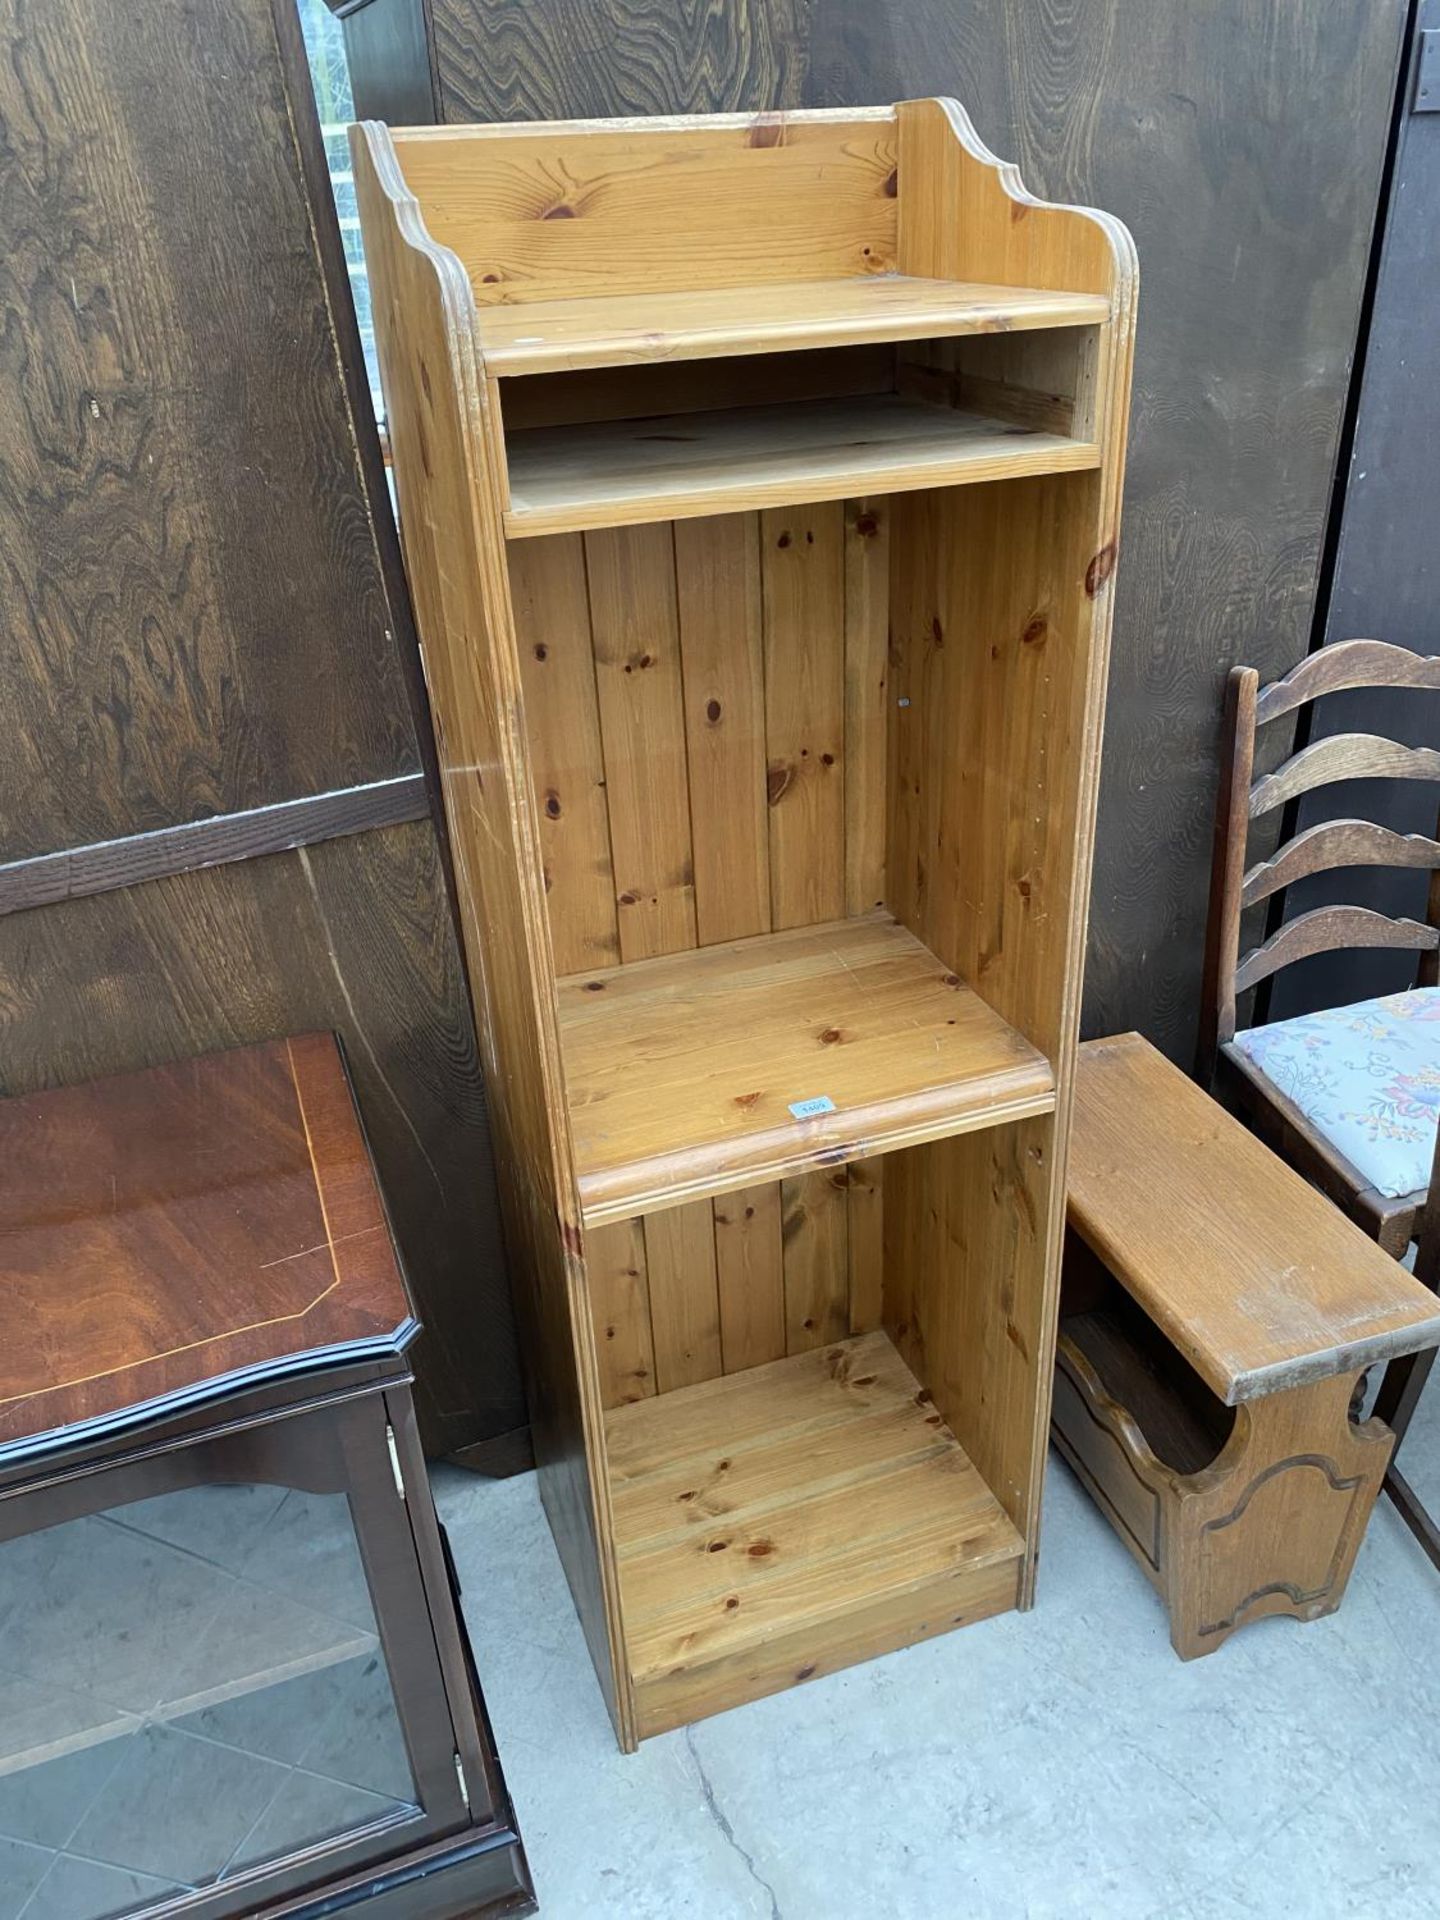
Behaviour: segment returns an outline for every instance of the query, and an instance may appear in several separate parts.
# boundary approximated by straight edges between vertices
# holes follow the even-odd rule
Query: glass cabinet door
[[[410,1826],[422,1812],[346,1495],[263,1484],[194,1486],[95,1512],[0,1542],[0,1920],[103,1920],[225,1883],[259,1865],[359,1830],[375,1832],[380,1853],[386,1826]]]

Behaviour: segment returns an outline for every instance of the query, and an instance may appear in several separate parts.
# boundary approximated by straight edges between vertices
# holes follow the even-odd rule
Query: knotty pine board
[[[763,515],[748,513],[512,543],[509,558],[554,961],[560,975],[872,908],[884,897],[889,500],[878,497]],[[728,1195],[715,1203],[715,1271],[721,1336],[717,1366],[733,1372],[785,1354],[787,1324],[804,1341],[808,1316],[832,1334],[879,1325],[881,1161],[872,1159],[842,1178],[841,1199],[860,1224],[854,1231],[830,1201],[823,1234],[793,1205],[790,1241],[782,1240],[779,1184]],[[644,1223],[592,1229],[590,1283],[603,1400],[611,1406],[655,1390],[655,1343]],[[824,728],[796,727],[814,685],[824,689]]]
[[[951,337],[1102,322],[1109,317],[1109,301],[1097,295],[964,283],[891,273],[828,281],[779,282],[757,287],[668,290],[486,307],[480,316],[479,335],[489,370],[500,377],[667,361],[845,346],[850,344]]]
[[[925,1392],[883,1333],[872,1333],[610,1412],[606,1425],[627,1649],[635,1679],[640,1730],[646,1734],[912,1640],[1014,1604],[1024,1544]]]

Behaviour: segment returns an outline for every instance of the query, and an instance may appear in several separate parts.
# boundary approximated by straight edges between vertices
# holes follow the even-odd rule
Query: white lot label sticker
[[[836,1111],[835,1104],[831,1097],[822,1095],[800,1101],[789,1103],[789,1110],[796,1119],[805,1119]]]

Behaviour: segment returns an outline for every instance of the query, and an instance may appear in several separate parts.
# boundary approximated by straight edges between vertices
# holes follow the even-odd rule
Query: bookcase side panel
[[[901,102],[897,107],[898,269],[901,273],[1059,291],[1113,294],[1128,268],[1129,238],[1121,224],[1102,212],[1041,202],[1025,188],[1016,169],[999,161],[980,139],[964,109],[955,100],[938,98]]]
[[[1040,1459],[1048,1413],[1056,1305],[1052,1288],[1049,1226],[1055,1189],[1053,1114],[935,1141],[888,1157],[884,1213],[884,1322],[895,1345],[1027,1543],[1027,1562],[1034,1560]]]
[[[889,886],[895,914],[1051,1061],[1064,1099],[1076,1037],[1102,673],[1103,638],[1088,583],[1105,501],[1102,475],[1052,476],[912,497],[893,503]],[[908,1359],[1034,1552],[1057,1309],[1058,1238],[1063,1210],[1064,1113],[927,1147],[886,1190],[887,1316]]]
[[[470,296],[457,261],[430,242],[398,170],[383,128],[356,128],[352,146],[394,461],[402,539],[426,670],[494,1133],[514,1297],[525,1348],[532,1427],[545,1504],[621,1744],[634,1746],[633,1706],[620,1626],[599,1391],[559,1052],[538,830],[527,755],[498,497],[484,461],[483,397],[469,332]]]
[[[886,1187],[886,1324],[1028,1543],[1021,1604],[1031,1598],[1054,1357],[1066,1153],[1085,937],[1125,435],[1136,280],[1133,248],[1122,224],[1101,213],[1042,205],[987,151],[954,101],[916,101],[898,108],[901,270],[1110,295],[1113,315],[1087,350],[1083,412],[1101,448],[1099,470],[915,496],[894,502],[887,876],[892,910],[1052,1061],[1058,1083],[1055,1115],[932,1145],[899,1168]]]

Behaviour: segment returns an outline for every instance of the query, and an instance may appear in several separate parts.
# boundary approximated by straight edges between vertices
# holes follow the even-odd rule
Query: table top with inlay
[[[337,1040],[317,1033],[149,1068],[139,1072],[0,1102],[0,1294],[6,1306],[7,1336],[0,1344],[0,1459],[56,1439],[85,1436],[330,1362],[398,1355],[418,1331]]]

